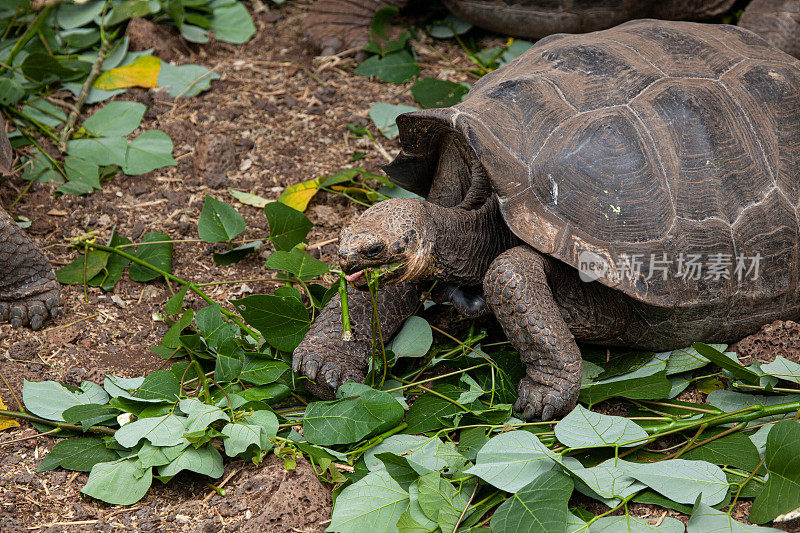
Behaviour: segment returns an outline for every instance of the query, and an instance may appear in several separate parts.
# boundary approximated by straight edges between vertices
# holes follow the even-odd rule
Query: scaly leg
[[[353,338],[349,341],[343,341],[341,299],[335,295],[322,310],[293,355],[293,368],[317,383],[307,383],[307,387],[315,396],[325,399],[333,399],[335,390],[346,381],[364,382],[371,351],[372,329],[371,325],[372,307],[370,292],[360,291],[348,286],[348,303]],[[388,342],[419,304],[421,291],[417,283],[401,283],[382,288],[378,293],[377,304],[378,316],[384,342]]]
[[[0,323],[9,322],[15,327],[29,326],[33,329],[40,329],[49,316],[56,317],[60,312],[59,286],[51,266],[43,254],[34,243],[17,225],[4,210],[0,208]]]
[[[388,6],[404,7],[408,0],[319,0],[313,4],[305,20],[305,28],[306,34],[311,43],[321,51],[321,55],[331,55],[348,48],[362,47],[368,43],[369,39],[368,30],[377,11]]]
[[[484,278],[484,289],[488,303],[513,346],[519,351],[522,361],[526,366],[526,377],[521,380],[518,386],[518,399],[514,406],[524,419],[531,419],[537,416],[547,420],[567,414],[576,404],[579,392],[582,373],[582,358],[573,337],[559,310],[548,282],[547,259],[528,246],[517,246],[506,251],[494,260]]]

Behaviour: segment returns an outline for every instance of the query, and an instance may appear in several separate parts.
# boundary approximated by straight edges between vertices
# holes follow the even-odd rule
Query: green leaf
[[[780,530],[772,528],[767,528],[744,524],[735,520],[727,513],[715,509],[702,503],[698,503],[695,507],[688,524],[687,533],[779,533]]]
[[[23,73],[33,80],[42,83],[49,83],[58,80],[71,81],[84,76],[84,72],[82,68],[71,68],[48,53],[42,52],[33,52],[27,55],[20,66]],[[81,62],[75,62],[77,66]]]
[[[332,520],[326,531],[341,533],[363,533],[367,531],[374,533],[394,533],[398,531],[396,525],[401,515],[409,508],[409,494],[384,470],[368,474],[355,483],[345,488],[339,495],[334,506]]]
[[[222,242],[228,242],[240,234],[245,230],[245,221],[241,214],[233,207],[210,196],[206,195],[204,204],[198,222],[198,232],[200,237],[203,241],[211,243]]]
[[[761,367],[762,371],[768,374],[779,378],[780,379],[800,384],[800,364],[780,356],[777,356],[774,361],[767,364],[762,364]]]
[[[263,241],[253,241],[224,252],[215,252],[213,255],[213,259],[215,264],[224,266],[234,264],[242,260],[247,256],[260,250],[264,245]]]
[[[152,483],[152,468],[142,468],[141,463],[135,459],[123,459],[115,461],[96,464],[92,468],[86,485],[80,491],[90,496],[115,505],[131,505],[137,502],[146,494]]]
[[[253,425],[238,423],[230,423],[222,428],[222,434],[226,437],[224,441],[225,452],[228,457],[234,457],[246,451],[252,444],[260,447],[262,438],[262,427]]]
[[[669,352],[657,354],[648,362],[633,372],[594,382],[582,386],[580,400],[591,405],[595,404],[612,397],[621,397],[635,399],[663,399],[671,392],[672,384],[666,377],[666,366]]]
[[[23,402],[27,411],[35,415],[49,420],[64,421],[63,414],[66,410],[77,405],[96,403],[103,404],[108,401],[108,397],[99,386],[94,386],[99,389],[99,395],[93,390],[90,395],[85,388],[82,392],[73,392],[55,381],[31,382],[23,380]],[[88,387],[85,383],[82,387]]]
[[[210,19],[210,28],[217,40],[234,44],[245,44],[255,33],[256,29],[248,12],[244,5],[238,2],[214,8],[212,17]]]
[[[610,446],[614,445],[635,446],[643,443],[648,437],[648,433],[641,427],[627,418],[596,413],[577,405],[574,410],[556,424],[554,429],[556,437],[560,442],[571,448],[584,448],[598,446]]]
[[[568,514],[568,501],[573,489],[573,481],[565,474],[555,471],[550,471],[543,474],[521,489],[510,498],[500,505],[493,515],[490,524],[493,533],[549,533],[559,530],[563,530]]]
[[[431,37],[438,39],[446,39],[454,37],[456,35],[462,35],[467,32],[473,27],[471,23],[466,22],[451,14],[449,14],[442,20],[433,22],[426,29]]]
[[[89,285],[101,287],[105,291],[111,291],[122,276],[126,267],[130,264],[130,260],[117,254],[108,254],[110,255],[105,269],[89,281]],[[115,247],[123,245],[131,244],[131,240],[120,236],[114,230],[107,244],[108,246]]]
[[[107,448],[102,438],[96,437],[80,437],[57,442],[51,451],[46,455],[36,472],[52,470],[60,466],[65,469],[88,472],[95,464],[112,461],[118,459],[116,452]]]
[[[172,65],[166,62],[162,62],[157,79],[158,87],[166,90],[168,94],[174,98],[186,98],[194,96],[210,88],[210,84],[212,80],[220,79],[220,75],[201,65]]]
[[[22,107],[21,112],[31,118],[43,124],[53,127],[59,126],[66,121],[66,114],[58,107],[46,100],[41,99],[30,100]]]
[[[98,404],[84,404],[71,407],[65,410],[62,414],[65,421],[74,424],[80,424],[84,432],[90,427],[110,421],[115,420],[120,413],[119,409]]]
[[[682,459],[670,459],[653,463],[631,463],[620,459],[617,463],[628,475],[667,497],[679,503],[693,504],[699,495],[704,503],[711,505],[716,505],[725,499],[729,485],[723,471],[717,466],[704,461],[690,461]]]
[[[254,295],[242,299],[231,301],[247,323],[259,331],[270,345],[281,351],[290,352],[297,347],[310,326],[311,322],[308,313],[303,303],[292,297],[283,297],[268,295]]]
[[[685,372],[706,366],[710,361],[701,355],[695,348],[690,346],[690,347],[674,350],[670,352],[667,364],[667,375],[671,375],[677,373]],[[728,346],[724,344],[714,344],[709,345],[722,353]]]
[[[124,447],[131,448],[137,445],[141,439],[145,438],[155,446],[173,446],[185,442],[183,435],[186,430],[186,418],[170,414],[162,416],[147,418],[142,418],[124,425],[114,435],[115,440]]]
[[[390,436],[378,445],[365,452],[364,458],[367,468],[372,471],[384,468],[384,464],[377,455],[385,453],[389,453],[406,458],[411,466],[420,474],[458,467],[466,462],[466,458],[459,453],[452,442],[447,442],[435,437],[428,437],[417,435],[402,434]]]
[[[433,78],[424,78],[417,81],[411,88],[412,96],[421,104],[423,108],[435,108],[448,107],[459,103],[468,92],[469,88],[459,83]]]
[[[139,259],[148,263],[165,272],[171,272],[173,246],[172,242],[162,242],[171,240],[167,234],[159,232],[149,232],[142,238],[133,255]],[[159,278],[160,274],[146,267],[133,263],[130,267],[130,276],[133,281],[142,282],[146,282]]]
[[[90,193],[95,189],[100,189],[99,174],[99,168],[97,164],[82,159],[74,156],[67,156],[64,160],[64,168],[69,183],[59,188],[59,192],[75,194],[86,194]]]
[[[67,147],[67,151],[70,156],[78,157],[96,165],[116,165],[121,166],[125,164],[125,160],[127,148],[127,140],[123,137],[99,137],[97,138],[87,138],[68,141]]]
[[[136,130],[140,124],[147,107],[141,103],[126,101],[116,101],[108,103],[84,121],[83,125],[86,130],[98,137],[124,137]]]
[[[533,43],[523,40],[515,40],[509,45],[508,45],[501,55],[498,61],[499,66],[503,66],[521,55],[533,46]]]
[[[285,205],[279,202],[271,202],[264,207],[265,214],[269,224],[270,232],[270,239],[275,246],[276,250],[282,250],[287,251],[293,249],[299,242],[304,242],[308,233],[313,225],[303,213]]]
[[[369,116],[379,131],[386,137],[393,140],[399,133],[396,123],[397,117],[402,114],[419,110],[419,108],[406,105],[396,105],[380,102],[373,105],[369,111]]]
[[[465,472],[477,476],[495,487],[508,492],[515,493],[544,473],[553,469],[556,464],[549,449],[534,435],[526,431],[511,431],[506,433],[502,433],[489,440],[478,452],[475,465]]]
[[[767,522],[782,514],[800,507],[800,422],[786,420],[778,422],[772,427],[767,438],[765,461],[766,466],[769,472],[767,483],[758,497],[754,500],[750,511],[749,520],[758,524]]]
[[[329,271],[329,267],[323,262],[311,256],[307,251],[296,248],[294,248],[287,252],[279,250],[270,255],[266,262],[265,267],[268,269],[281,270],[289,273],[304,281],[308,281]]]
[[[441,384],[431,388],[439,394],[425,393],[416,400],[409,410],[406,419],[408,424],[407,433],[423,433],[445,427],[445,419],[461,413],[468,412],[457,405],[439,396],[443,395],[456,402],[464,391],[459,388],[449,384]]]
[[[590,468],[584,468],[580,464],[566,463],[568,470],[576,480],[582,482],[577,484],[577,490],[593,498],[610,500],[616,498],[625,498],[645,488],[643,484],[631,477],[621,468],[615,465],[615,460],[612,458]]]
[[[254,194],[233,189],[229,189],[228,193],[241,203],[255,208],[262,209],[271,201],[255,194]]]
[[[56,16],[56,23],[63,29],[69,29],[78,28],[91,22],[94,18],[102,13],[105,2],[104,0],[95,0],[81,4],[59,4]]]
[[[178,314],[182,312],[183,308],[183,303],[186,295],[190,286],[186,285],[176,294],[169,298],[165,306],[165,311],[169,314]]]
[[[707,344],[696,342],[692,346],[702,356],[726,370],[730,372],[737,378],[750,383],[758,384],[760,376],[756,373],[735,361],[720,351]]]
[[[218,407],[213,405],[209,405],[193,398],[180,399],[180,410],[187,414],[187,432],[191,433],[205,430],[212,423],[218,420],[230,421],[229,416]]]
[[[187,470],[214,478],[220,478],[224,472],[222,456],[211,444],[207,444],[199,448],[195,448],[191,446],[185,448],[177,458],[167,465],[159,467],[159,476],[164,477],[172,477],[183,470]]]
[[[359,65],[355,70],[355,74],[367,77],[374,77],[386,82],[399,84],[407,82],[419,74],[420,70],[418,65],[414,57],[410,51],[404,49],[389,54],[383,57],[376,55],[372,56]]]
[[[56,277],[61,284],[68,285],[81,285],[90,280],[105,269],[109,259],[109,253],[96,250],[92,250],[87,253],[79,257],[56,271]]]
[[[411,316],[406,321],[387,348],[394,352],[397,358],[404,357],[421,357],[427,354],[433,342],[432,330],[429,324],[424,318],[416,316]]]
[[[217,348],[217,358],[215,366],[214,379],[219,382],[228,381],[234,381],[240,377],[243,366],[244,351],[232,337],[221,342]]]
[[[154,371],[146,376],[143,382],[134,395],[135,398],[140,398],[150,400],[154,399],[172,402],[176,401],[181,392],[180,387],[180,383],[170,370],[163,369]]]
[[[367,390],[358,397],[352,397],[339,400],[314,402],[307,406],[303,420],[303,435],[310,443],[324,446],[353,443],[371,435],[388,430],[401,422],[405,411],[390,394],[381,391]]]
[[[729,466],[742,469],[749,472],[756,469],[760,461],[759,451],[749,437],[740,432],[734,432],[683,453],[680,457],[690,460],[701,460],[722,466]],[[702,434],[702,439],[709,438],[720,431],[707,430]]]
[[[25,96],[26,92],[19,84],[17,81],[9,78],[0,78],[0,105],[9,106],[14,105]]]
[[[180,31],[182,37],[187,41],[200,44],[207,43],[210,39],[210,35],[208,31],[201,27],[186,23],[181,26]]]
[[[126,155],[126,161],[122,171],[129,175],[139,175],[167,166],[176,166],[176,161],[172,158],[173,145],[172,141],[167,134],[159,130],[147,130],[134,139],[129,143]]]
[[[683,523],[676,519],[669,517],[665,517],[658,526],[647,519],[636,518],[629,515],[621,515],[617,516],[608,516],[600,518],[591,524],[591,533],[618,533],[622,532],[631,533],[684,533],[685,529]]]
[[[417,483],[419,491],[418,498],[419,505],[424,514],[432,520],[437,522],[442,531],[455,531],[459,520],[469,504],[470,495],[475,485],[462,485],[460,490],[456,490],[448,480],[442,479],[438,471],[421,476]],[[468,512],[463,515],[468,517]]]
[[[165,447],[154,446],[145,440],[142,444],[137,455],[141,463],[144,468],[155,466],[163,466],[173,461],[189,445],[188,441],[175,446]]]
[[[289,365],[282,361],[276,360],[255,359],[249,357],[245,359],[240,375],[240,379],[245,382],[257,385],[265,385],[276,381],[287,372],[290,370]]]
[[[800,401],[800,395],[789,395],[775,396],[755,395],[725,390],[714,390],[707,396],[707,403],[720,409],[725,412],[732,412],[756,405],[763,406],[769,406],[784,403]],[[791,414],[782,414],[766,417],[751,421],[748,425],[752,425],[767,421],[772,421],[791,417]]]

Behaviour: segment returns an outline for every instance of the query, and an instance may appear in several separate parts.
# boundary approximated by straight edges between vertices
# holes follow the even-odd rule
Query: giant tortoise
[[[26,325],[38,330],[49,316],[56,316],[60,309],[59,286],[51,266],[41,251],[11,218],[5,210],[0,207],[0,324],[8,322],[17,327]],[[10,173],[13,156],[11,146],[5,132],[5,122],[0,114],[0,181],[4,174]]]
[[[800,63],[747,30],[727,25],[637,20],[603,31],[579,35],[554,35],[543,39],[513,62],[481,79],[458,106],[409,113],[398,118],[402,153],[385,169],[393,181],[428,199],[390,199],[370,207],[340,235],[339,254],[342,268],[354,284],[363,289],[365,268],[384,269],[390,285],[380,298],[381,322],[390,336],[416,307],[421,280],[436,279],[449,286],[453,305],[469,314],[486,302],[526,366],[515,407],[525,419],[561,417],[576,404],[583,365],[576,341],[657,351],[674,349],[695,342],[725,343],[738,340],[774,320],[800,317]],[[363,379],[370,350],[368,298],[353,292],[355,341],[342,342],[339,301],[330,302],[294,353],[294,367],[311,379],[314,392],[325,397],[343,381]]]
[[[442,0],[446,7],[457,16],[475,25],[498,33],[531,39],[536,39],[556,33],[582,33],[608,28],[632,19],[648,17],[669,20],[702,20],[716,17],[730,10],[736,0]],[[320,0],[314,4],[306,21],[306,32],[311,42],[327,55],[341,48],[366,44],[367,30],[375,11],[387,6],[402,7],[411,2],[407,0]],[[800,57],[800,3],[796,0],[750,0],[738,24],[757,33],[775,46],[796,57]]]

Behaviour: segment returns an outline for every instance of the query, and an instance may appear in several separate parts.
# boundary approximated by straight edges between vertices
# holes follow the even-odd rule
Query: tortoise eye
[[[365,254],[366,258],[374,259],[378,257],[384,250],[384,245],[381,243],[375,243],[370,246],[367,250]]]

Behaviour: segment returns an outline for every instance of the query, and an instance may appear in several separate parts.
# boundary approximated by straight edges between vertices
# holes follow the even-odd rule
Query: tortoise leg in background
[[[305,19],[305,32],[310,42],[321,51],[321,55],[331,55],[346,49],[365,46],[369,41],[369,29],[375,13],[382,8],[389,6],[403,7],[408,0],[319,0],[313,4]]]
[[[317,383],[306,382],[306,387],[316,396],[323,399],[333,399],[335,391],[342,383],[349,381],[363,382],[371,353],[371,322],[372,306],[369,292],[357,290],[348,285],[348,304],[353,338],[349,341],[343,341],[341,299],[335,295],[322,310],[293,355],[293,368]],[[401,283],[380,288],[377,300],[378,316],[384,341],[388,342],[410,315],[414,313],[420,301],[421,291],[418,283]]]
[[[4,210],[0,207],[0,323],[9,322],[16,327],[29,326],[33,329],[39,329],[48,318],[58,316],[60,309],[59,286],[51,266],[43,254],[29,237],[24,233]]]
[[[528,246],[516,246],[497,256],[484,277],[484,290],[487,301],[508,338],[520,354],[521,359],[526,367],[526,376],[518,384],[518,398],[514,408],[525,420],[540,416],[544,421],[565,415],[575,406],[579,395],[582,372],[582,362],[581,355],[567,324],[563,318],[548,283],[547,259]]]
[[[748,5],[738,24],[739,26],[754,32],[774,46],[795,57],[800,58],[800,0],[752,0]]]

